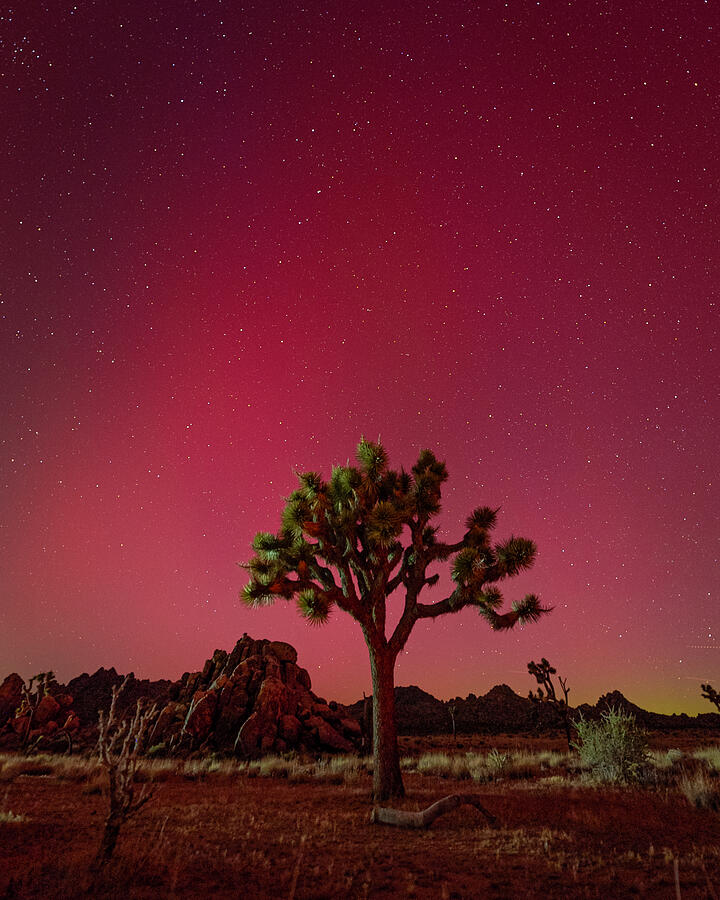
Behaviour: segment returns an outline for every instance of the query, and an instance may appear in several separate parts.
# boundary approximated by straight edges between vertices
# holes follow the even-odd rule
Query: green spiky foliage
[[[253,542],[254,557],[246,565],[250,578],[240,597],[249,607],[262,607],[278,597],[295,601],[300,614],[313,626],[325,623],[335,608],[351,615],[361,625],[370,653],[377,710],[379,684],[391,684],[394,664],[415,623],[473,606],[495,631],[535,622],[548,611],[532,593],[502,612],[501,582],[531,567],[537,554],[534,542],[517,536],[494,544],[490,539],[499,511],[480,506],[467,517],[464,536],[454,544],[441,541],[432,521],[440,512],[442,487],[448,477],[446,466],[429,450],[423,450],[410,472],[391,470],[384,446],[362,439],[357,447],[357,465],[335,466],[328,482],[315,472],[298,474],[298,487],[290,495],[282,512],[280,530],[275,534],[259,532]],[[440,574],[428,572],[439,563],[450,560],[453,588],[447,597],[432,603],[420,602],[421,591],[437,583]],[[386,604],[393,595],[401,596],[402,612],[392,633],[386,636]],[[402,793],[401,782],[390,790],[391,794]]]
[[[245,567],[251,575],[241,597],[252,608],[272,603],[276,597],[297,598],[300,611],[313,625],[325,620],[335,606],[349,613],[368,629],[379,619],[387,598],[402,587],[407,599],[405,614],[389,642],[399,651],[407,640],[408,627],[420,618],[431,618],[472,605],[496,631],[537,621],[546,611],[532,593],[500,614],[503,599],[498,583],[531,567],[537,554],[534,542],[517,536],[492,546],[489,538],[499,512],[486,507],[477,508],[467,519],[465,536],[456,544],[441,543],[429,521],[440,512],[441,485],[448,479],[446,468],[428,449],[422,452],[411,474],[390,470],[384,447],[362,440],[356,453],[361,467],[335,467],[328,483],[315,472],[298,474],[300,486],[287,498],[278,534],[259,532],[252,543],[255,555]],[[451,576],[456,587],[446,599],[432,604],[419,604],[420,591],[438,578],[426,574],[431,564],[452,558]]]

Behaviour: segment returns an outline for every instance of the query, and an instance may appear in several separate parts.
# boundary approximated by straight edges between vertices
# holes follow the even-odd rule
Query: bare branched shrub
[[[139,759],[145,740],[157,714],[156,705],[146,709],[144,700],[138,700],[133,715],[121,720],[117,712],[117,700],[128,681],[128,675],[121,685],[113,688],[111,704],[106,717],[101,709],[99,716],[99,733],[97,749],[101,765],[107,774],[108,784],[109,811],[105,821],[102,839],[94,864],[95,868],[101,868],[111,859],[122,825],[152,798],[154,790],[145,783],[136,795],[136,777]]]

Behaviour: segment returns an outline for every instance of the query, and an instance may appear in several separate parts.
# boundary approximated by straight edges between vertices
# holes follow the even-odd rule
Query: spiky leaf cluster
[[[410,472],[390,470],[387,453],[382,445],[362,439],[356,451],[357,465],[335,466],[327,482],[316,471],[298,474],[298,486],[285,501],[279,533],[258,532],[253,542],[254,556],[245,567],[251,576],[241,596],[250,607],[271,603],[275,597],[295,598],[300,612],[311,624],[323,624],[336,603],[364,624],[384,622],[384,599],[400,587],[406,590],[405,614],[395,632],[402,644],[416,619],[475,606],[496,630],[534,621],[547,611],[532,594],[501,615],[502,596],[496,583],[531,566],[537,553],[533,542],[516,536],[493,546],[490,539],[499,511],[488,507],[477,507],[466,520],[464,538],[453,545],[440,541],[431,520],[440,512],[442,486],[449,476],[445,466],[431,450],[423,450]],[[452,558],[451,575],[456,587],[446,600],[425,606],[418,603],[419,591],[436,583],[439,574],[427,575],[429,565]]]

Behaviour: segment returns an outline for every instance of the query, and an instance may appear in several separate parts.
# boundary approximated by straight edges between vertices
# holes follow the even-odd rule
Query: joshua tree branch
[[[457,808],[462,805],[471,805],[484,815],[491,826],[496,826],[497,818],[485,808],[476,797],[465,794],[447,796],[436,802],[424,810],[417,812],[377,807],[372,810],[371,817],[371,823],[418,828],[427,828],[440,816]]]

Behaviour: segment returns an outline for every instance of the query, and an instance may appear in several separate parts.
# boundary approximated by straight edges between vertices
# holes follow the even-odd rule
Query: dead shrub
[[[117,713],[117,699],[129,679],[127,675],[120,688],[113,687],[110,709],[106,718],[100,710],[99,719],[98,756],[107,776],[109,809],[105,822],[103,834],[94,864],[95,870],[100,870],[111,858],[121,829],[125,822],[152,798],[154,791],[145,784],[136,796],[137,771],[141,751],[157,712],[156,706],[146,709],[142,699],[137,702],[134,713],[131,717],[120,720]]]

